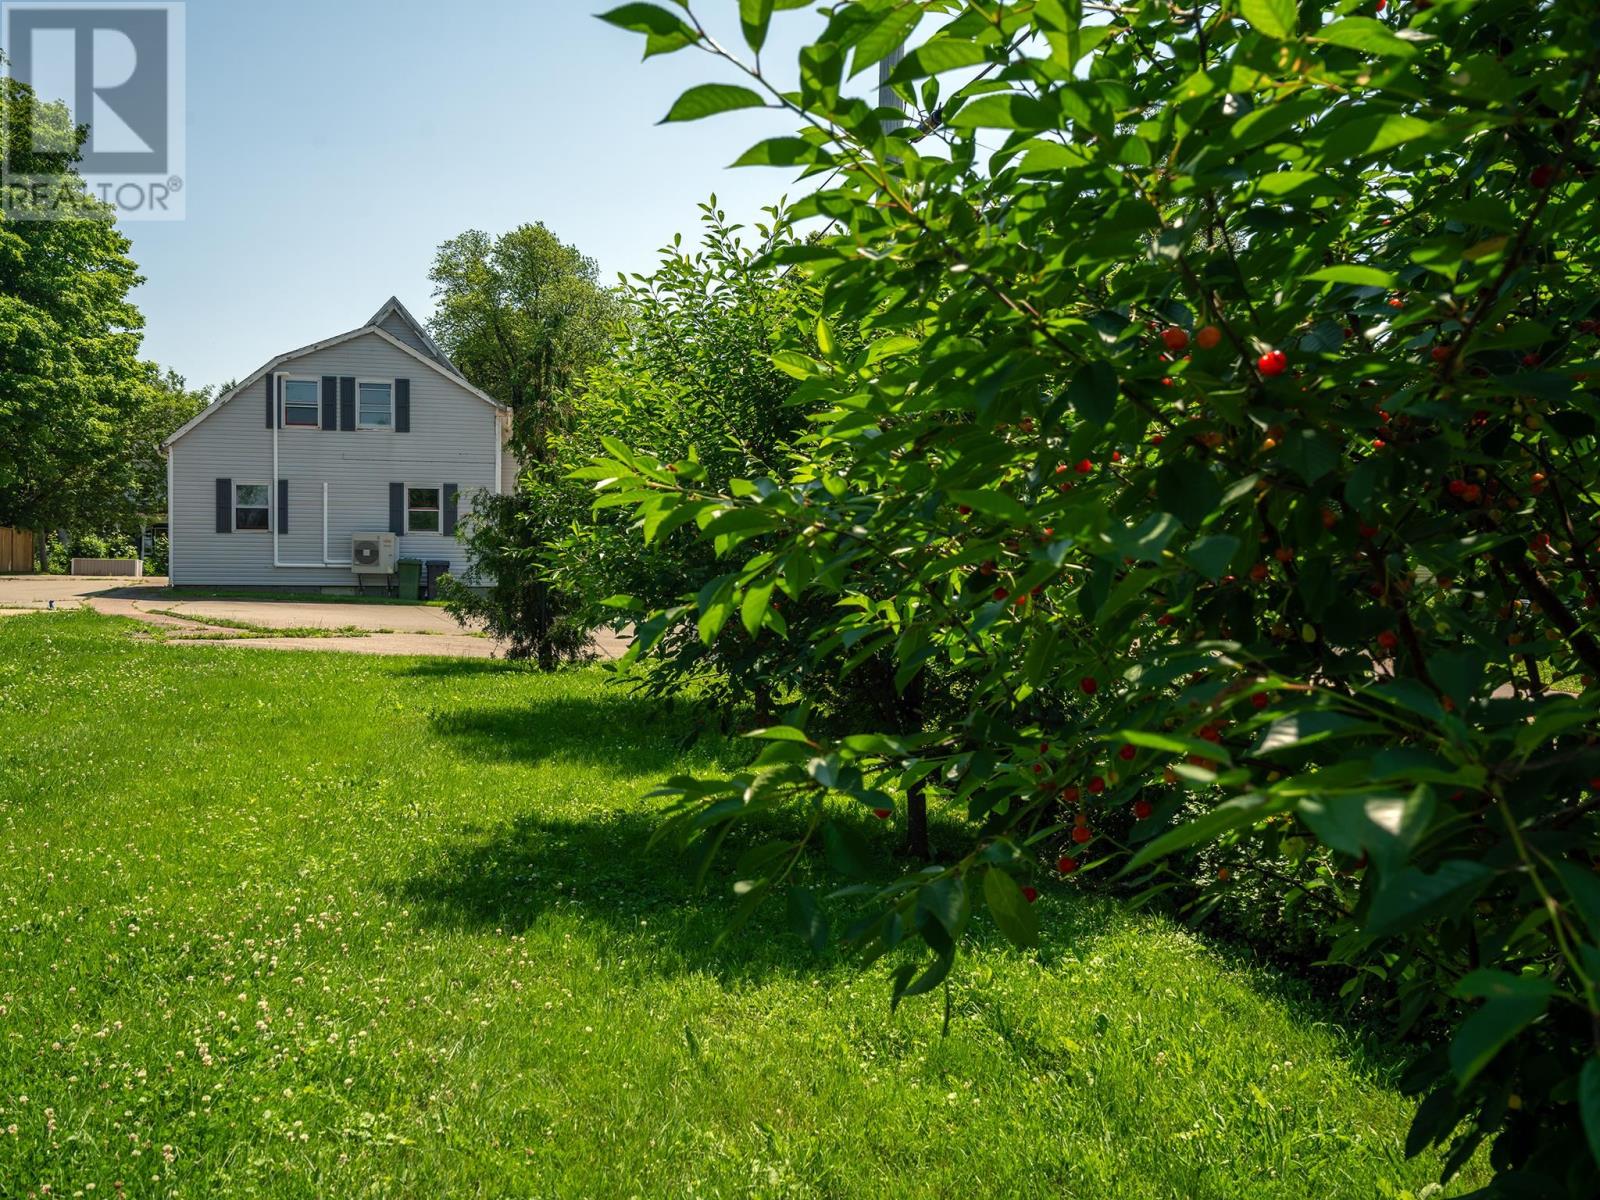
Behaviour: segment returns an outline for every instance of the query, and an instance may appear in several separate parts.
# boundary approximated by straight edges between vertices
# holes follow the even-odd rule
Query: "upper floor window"
[[[285,427],[301,427],[318,428],[320,424],[319,386],[316,380],[285,379],[283,385],[283,423]]]
[[[393,382],[379,382],[359,381],[358,386],[358,429],[393,429]]]

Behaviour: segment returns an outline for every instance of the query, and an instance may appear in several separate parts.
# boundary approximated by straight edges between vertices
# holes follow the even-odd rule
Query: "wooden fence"
[[[0,527],[0,575],[11,574],[32,574],[35,570],[35,542],[33,533]]]

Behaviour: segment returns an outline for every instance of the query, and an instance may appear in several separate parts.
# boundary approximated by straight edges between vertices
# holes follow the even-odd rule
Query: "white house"
[[[506,494],[514,488],[517,466],[508,447],[510,410],[468,383],[398,299],[391,299],[359,329],[278,356],[174,433],[163,445],[168,460],[170,576],[173,585],[231,585],[311,590],[350,588],[358,583],[353,545],[358,534],[394,534],[398,558],[448,561],[459,576],[467,566],[455,528],[479,489]]]

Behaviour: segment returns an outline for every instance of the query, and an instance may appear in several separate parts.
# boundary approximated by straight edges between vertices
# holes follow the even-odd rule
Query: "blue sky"
[[[792,132],[794,121],[780,113],[749,112],[684,125],[655,125],[679,93],[693,83],[730,77],[723,65],[690,51],[640,62],[642,40],[592,17],[619,0],[189,0],[188,9],[188,216],[185,222],[124,224],[147,282],[135,296],[148,320],[144,355],[181,372],[196,386],[246,376],[274,354],[357,326],[393,293],[425,319],[431,308],[428,268],[438,243],[470,227],[497,232],[537,219],[597,259],[608,282],[620,271],[646,271],[675,232],[697,229],[697,204],[714,191],[730,214],[747,220],[793,185],[792,175],[769,169],[724,169],[759,138]],[[794,51],[821,18],[801,10],[777,15],[768,59],[793,73]],[[699,0],[695,10],[720,19],[730,45],[739,45],[735,0]]]

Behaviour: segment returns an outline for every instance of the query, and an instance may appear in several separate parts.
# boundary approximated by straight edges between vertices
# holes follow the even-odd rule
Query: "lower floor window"
[[[259,530],[264,531],[269,529],[270,488],[266,485],[256,484],[235,484],[235,529],[241,531]]]
[[[436,487],[429,488],[409,487],[407,491],[407,532],[438,532],[440,528],[440,489]]]

